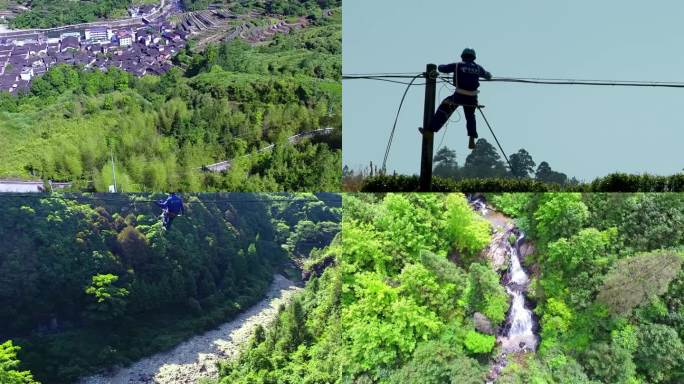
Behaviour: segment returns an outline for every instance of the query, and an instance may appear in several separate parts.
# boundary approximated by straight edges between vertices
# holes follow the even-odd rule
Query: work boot
[[[468,148],[470,149],[474,149],[476,146],[475,138],[474,136],[470,136],[469,139],[469,143]]]

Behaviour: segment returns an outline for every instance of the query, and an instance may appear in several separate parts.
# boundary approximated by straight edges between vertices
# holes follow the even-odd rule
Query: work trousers
[[[478,103],[477,96],[468,96],[456,93],[444,99],[431,120],[429,129],[434,132],[438,132],[443,127],[450,117],[456,110],[459,106],[463,106],[468,136],[476,138],[478,137],[476,126],[475,110]]]
[[[168,209],[165,209],[162,214],[162,222],[164,227],[168,230],[170,227],[172,222],[177,216],[177,214],[173,212],[168,211]]]

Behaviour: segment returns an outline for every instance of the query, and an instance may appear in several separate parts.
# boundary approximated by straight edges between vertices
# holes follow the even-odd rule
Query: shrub
[[[472,330],[467,332],[464,341],[464,345],[469,352],[476,354],[490,353],[493,349],[496,341],[495,336],[482,334],[478,332]]]

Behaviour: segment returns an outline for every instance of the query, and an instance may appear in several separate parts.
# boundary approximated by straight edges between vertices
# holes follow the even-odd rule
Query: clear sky
[[[413,1],[381,0],[343,0],[343,73],[422,72],[427,63],[443,64],[459,60],[461,50],[467,46],[476,48],[479,63],[496,77],[527,77],[667,81],[684,81],[684,1],[583,0],[563,1],[522,0],[518,1],[484,0],[471,1],[437,0]],[[553,169],[586,181],[613,172],[672,174],[684,169],[684,89],[535,85],[483,82],[479,99],[494,130],[508,155],[524,147],[537,163],[548,161]],[[372,162],[381,165],[390,130],[405,86],[366,80],[343,80],[343,162],[355,170]],[[404,174],[415,174],[419,172],[421,138],[416,128],[422,124],[424,86],[416,86],[409,92],[400,116],[387,168]],[[457,152],[458,162],[462,165],[468,153],[465,120],[449,124],[444,143]],[[478,113],[479,136],[495,143]],[[438,85],[437,103],[450,93]],[[435,152],[442,138],[443,128],[435,138]]]

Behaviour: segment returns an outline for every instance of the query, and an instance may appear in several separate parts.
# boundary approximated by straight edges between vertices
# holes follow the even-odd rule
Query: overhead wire
[[[575,85],[598,86],[609,86],[614,87],[618,86],[631,87],[681,88],[684,88],[684,82],[680,81],[653,81],[590,79],[559,78],[522,77],[506,76],[502,76],[483,81],[486,82],[501,82],[531,84],[552,85]],[[410,74],[388,74],[379,73],[375,74],[343,74],[342,80],[357,80],[364,79],[368,80],[389,79],[407,79],[413,76]],[[449,78],[439,77],[445,81]]]
[[[416,79],[420,77],[426,75],[422,73],[414,76],[410,83],[407,86],[401,99],[397,112],[393,126],[391,131],[383,161],[382,169],[383,175],[386,170],[386,163],[388,158],[396,128],[396,127],[401,110],[403,106],[404,101],[408,92],[411,88]]]
[[[625,87],[643,87],[666,88],[684,88],[684,82],[672,81],[644,81],[622,80],[579,79],[565,78],[498,77],[483,81],[485,82],[498,82],[547,85],[571,85]],[[415,85],[426,85],[424,84],[416,84],[415,81],[418,77],[426,77],[425,73],[417,73],[372,73],[342,74],[342,80],[367,80],[382,81],[400,84],[407,86],[402,97],[389,138],[383,161],[382,172],[386,172],[386,165],[400,112],[407,94],[410,88]],[[489,129],[511,170],[512,166],[508,157],[481,108],[476,106]],[[443,88],[447,84],[451,84],[451,80],[449,77],[441,76],[437,78],[442,84]],[[441,139],[438,149],[440,149],[446,135],[449,121],[447,121],[447,125]],[[408,83],[395,79],[407,79],[411,77],[411,81]]]
[[[369,77],[365,79],[377,81],[381,81],[398,84],[407,85],[415,85],[417,86],[422,85],[426,85],[426,83],[413,83],[396,80],[382,78],[376,77]]]

